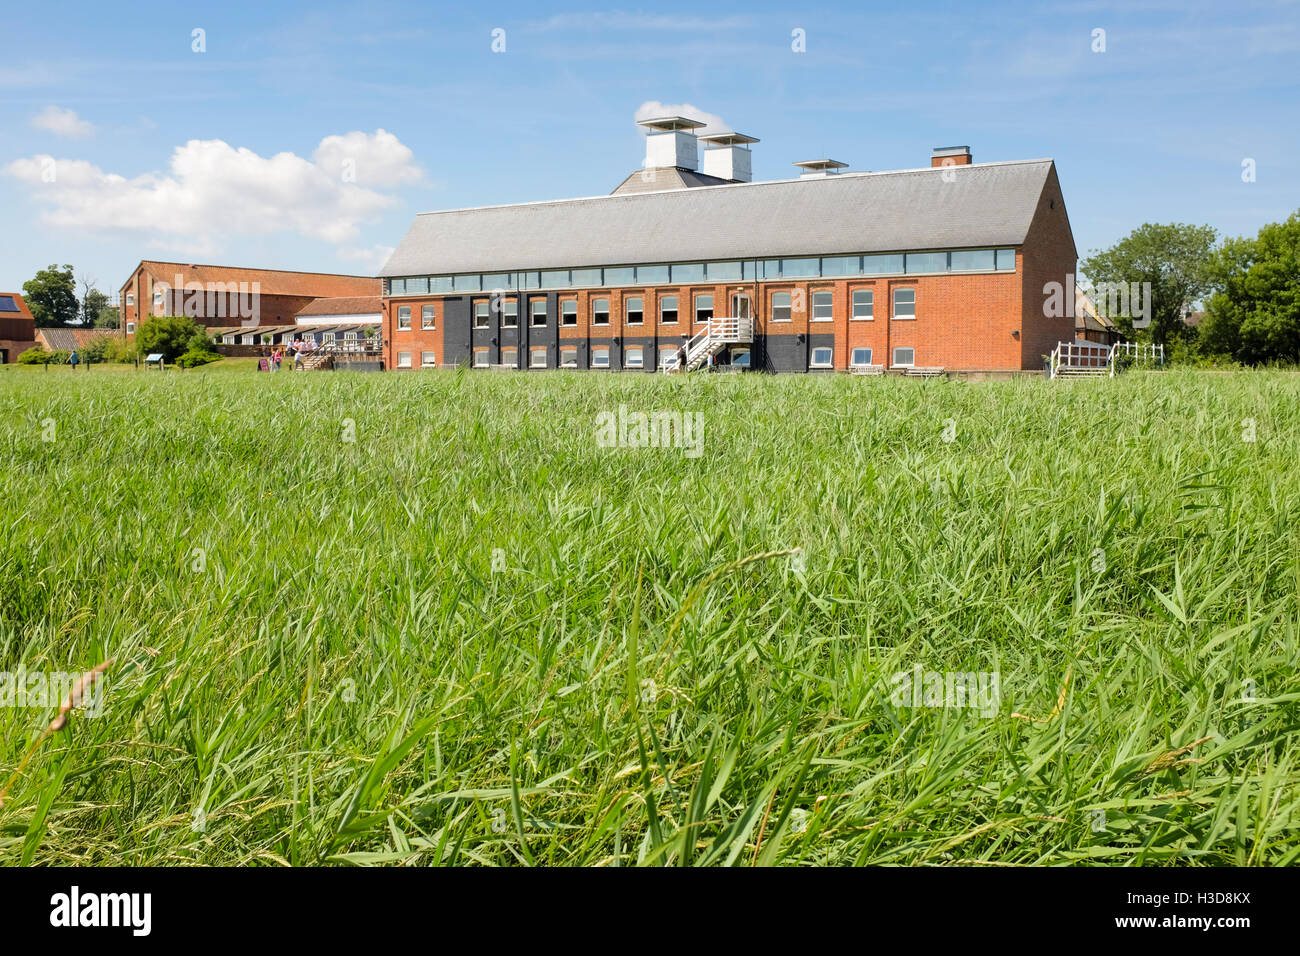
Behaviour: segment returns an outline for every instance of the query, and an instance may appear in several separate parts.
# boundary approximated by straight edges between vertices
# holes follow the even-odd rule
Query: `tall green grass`
[[[0,813],[0,862],[49,864],[1107,864],[1280,865],[1300,860],[1300,678],[1300,377],[1290,374],[1134,373],[1109,381],[921,382],[888,378],[465,373],[260,375],[212,370],[166,375],[0,373],[0,670],[83,671],[110,657],[101,716],[77,715],[15,771],[58,707],[0,709],[0,786],[14,778]],[[619,408],[702,413],[705,451],[598,447],[595,416]],[[929,671],[998,672],[999,713],[891,703],[891,676],[919,664]]]

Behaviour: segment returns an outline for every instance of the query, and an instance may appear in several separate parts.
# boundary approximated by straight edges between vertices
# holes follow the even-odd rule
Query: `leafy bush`
[[[16,360],[18,364],[27,365],[48,364],[50,353],[47,352],[42,345],[37,344],[19,354]]]
[[[148,319],[139,326],[136,333],[136,344],[142,354],[161,353],[168,363],[173,363],[190,349],[192,341],[196,336],[204,336],[192,318],[181,316],[155,316]]]
[[[215,352],[192,349],[182,354],[175,363],[183,368],[192,368],[219,360],[221,356]]]
[[[113,337],[105,335],[97,335],[88,339],[78,351],[81,359],[88,364],[101,363],[105,361],[113,342]]]
[[[135,361],[139,354],[137,346],[131,342],[121,337],[109,337],[110,341],[105,354],[105,361],[128,363]]]

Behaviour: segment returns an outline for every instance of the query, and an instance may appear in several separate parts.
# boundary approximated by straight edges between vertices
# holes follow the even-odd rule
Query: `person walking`
[[[80,361],[80,357],[78,353],[74,348],[71,352],[67,362],[72,366],[72,371],[75,372]]]

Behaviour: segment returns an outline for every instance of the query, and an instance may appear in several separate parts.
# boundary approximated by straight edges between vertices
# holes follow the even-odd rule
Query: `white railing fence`
[[[1163,368],[1165,356],[1163,345],[1128,343],[1117,343],[1111,346],[1098,343],[1076,341],[1059,343],[1049,357],[1048,378],[1072,375],[1113,376],[1118,372],[1134,364],[1150,361]]]

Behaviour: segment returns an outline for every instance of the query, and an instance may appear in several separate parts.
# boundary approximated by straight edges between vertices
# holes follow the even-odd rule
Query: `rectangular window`
[[[714,315],[714,295],[697,295],[695,298],[695,322],[702,323],[710,321]]]
[[[772,322],[791,322],[791,292],[775,292],[772,295],[771,316]]]
[[[859,367],[863,366],[867,366],[871,364],[873,349],[864,347],[854,347],[851,352],[851,365]]]
[[[853,301],[853,308],[852,319],[857,320],[870,320],[874,318],[874,291],[861,289],[853,291],[852,297]]]
[[[559,288],[568,287],[570,283],[568,270],[560,270],[558,271],[545,271],[540,274],[540,287],[545,288]]]
[[[577,353],[578,351],[576,347],[562,347],[560,350],[560,368],[577,368]]]
[[[426,276],[416,278],[406,278],[405,289],[406,294],[427,294],[429,287],[429,280]]]
[[[477,274],[453,275],[453,283],[454,291],[481,291],[481,275]]]
[[[669,267],[666,265],[659,265],[655,266],[637,266],[637,281],[640,283],[664,283],[669,281]]]
[[[344,342],[355,343],[358,338],[358,333],[354,331],[348,331],[344,333]]]
[[[505,328],[517,328],[518,324],[518,301],[512,298],[505,300],[502,304],[502,326]]]
[[[153,300],[155,305],[163,305],[164,295],[162,289],[155,289],[153,295]]]
[[[531,303],[531,324],[535,327],[544,327],[547,322],[547,304],[545,299],[534,299]]]
[[[916,319],[916,289],[909,287],[900,287],[893,290],[893,306],[892,319]]]
[[[772,280],[780,278],[780,260],[764,260],[758,264],[761,271],[761,278]]]
[[[832,365],[832,347],[819,346],[812,349],[810,361],[810,367],[815,368],[830,368]]]
[[[237,336],[233,335],[224,335],[223,338],[223,344],[235,344]]]
[[[801,259],[781,259],[781,275],[786,278],[797,277],[817,277],[820,272],[820,260],[816,258],[805,258]]]
[[[592,359],[591,363],[593,368],[609,368],[610,364],[610,351],[608,347],[596,347],[592,349]]]
[[[812,296],[812,321],[830,321],[833,317],[833,293],[829,291],[815,291]]]
[[[644,320],[643,298],[638,296],[625,298],[625,320],[628,325],[642,325]]]
[[[518,368],[518,352],[517,348],[511,347],[501,349],[501,364],[509,368]]]
[[[412,358],[412,352],[399,352],[397,359],[397,368],[411,368]]]
[[[134,334],[137,325],[133,322],[126,322],[126,334]]]
[[[489,274],[483,276],[483,284],[482,288],[486,291],[501,290],[509,289],[513,287],[513,275],[508,273],[503,274]]]
[[[742,262],[712,262],[707,264],[706,277],[712,281],[740,281],[743,277]]]
[[[545,347],[535,347],[530,350],[530,368],[545,368],[547,365],[547,351]]]
[[[400,306],[398,309],[398,330],[409,330],[411,327],[411,308],[408,306]]]
[[[434,351],[421,351],[421,363],[422,367],[436,367],[436,357]]]
[[[453,278],[450,276],[440,276],[430,278],[430,291],[436,293],[444,293],[453,291]]]
[[[994,271],[996,263],[995,250],[973,250],[953,251],[950,255],[950,271],[961,272]]]
[[[678,320],[678,296],[665,296],[660,301],[660,322],[663,324],[676,324]]]
[[[673,265],[671,269],[671,279],[674,283],[701,282],[705,279],[704,263],[685,263]]]
[[[862,274],[867,275],[904,273],[904,257],[900,254],[888,254],[886,255],[868,255],[863,257]]]
[[[577,326],[577,300],[565,300],[561,302],[561,324],[565,326]]]
[[[675,364],[676,358],[679,350],[677,346],[660,346],[659,351],[659,367],[663,368],[671,364]]]
[[[421,307],[422,329],[429,330],[435,328],[435,307],[432,305],[425,305]]]
[[[598,286],[602,284],[601,274],[602,270],[598,268],[596,269],[576,269],[571,271],[571,285],[587,287]]]
[[[486,348],[478,348],[473,350],[474,367],[479,368],[485,368],[489,366],[489,350]]]
[[[126,296],[126,305],[131,306],[135,306],[135,295],[132,293],[128,293]]]
[[[821,259],[821,276],[850,276],[859,274],[862,259],[858,256],[826,258]]]
[[[604,285],[608,286],[629,285],[635,283],[635,267],[620,267],[618,268],[606,268],[604,271]]]
[[[737,349],[733,348],[731,355],[731,366],[747,369],[751,367],[751,351],[748,349]]]
[[[914,365],[914,348],[909,348],[900,347],[893,350],[893,367],[909,367]]]
[[[489,328],[489,302],[485,301],[479,301],[474,303],[474,328],[479,329],[484,329]]]
[[[610,304],[608,298],[596,298],[592,300],[592,321],[593,325],[604,325],[606,326],[610,324]]]
[[[644,361],[644,352],[642,347],[638,346],[632,346],[625,349],[624,358],[624,366],[627,368],[642,368]]]
[[[996,269],[999,271],[1014,271],[1015,267],[1015,249],[998,249],[996,252]]]
[[[909,274],[918,273],[939,273],[947,271],[947,253],[939,252],[929,252],[925,253],[906,253],[905,271]]]

